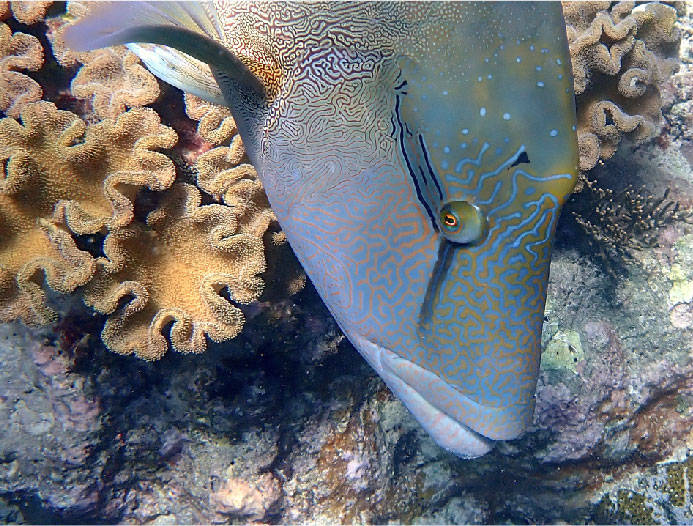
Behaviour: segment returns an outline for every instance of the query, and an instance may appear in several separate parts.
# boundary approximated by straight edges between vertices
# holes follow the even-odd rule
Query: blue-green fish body
[[[67,42],[84,49],[128,42],[154,72],[178,86],[230,107],[275,212],[298,258],[346,335],[439,444],[466,458],[481,455],[497,440],[516,438],[531,422],[552,237],[562,205],[576,181],[577,153],[572,79],[564,25],[559,3],[383,2],[218,4],[155,4],[136,16],[122,7],[101,6],[67,33]],[[194,57],[164,48],[167,44]]]

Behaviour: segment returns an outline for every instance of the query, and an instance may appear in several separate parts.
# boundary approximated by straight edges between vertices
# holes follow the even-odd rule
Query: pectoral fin
[[[64,34],[66,44],[76,51],[86,51],[116,45],[127,44],[157,76],[182,90],[193,93],[213,103],[228,104],[228,94],[223,94],[215,78],[216,71],[226,78],[231,78],[243,90],[261,100],[265,98],[265,88],[261,79],[254,75],[244,63],[223,45],[223,35],[213,10],[207,4],[194,2],[116,2],[90,4],[89,12],[75,24],[67,28]]]

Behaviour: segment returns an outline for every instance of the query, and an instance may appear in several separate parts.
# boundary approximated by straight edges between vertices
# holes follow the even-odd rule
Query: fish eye
[[[478,207],[466,201],[451,201],[444,204],[440,209],[439,218],[442,235],[449,241],[457,243],[470,243],[481,240],[484,235],[486,230],[486,220],[484,215]]]
[[[455,214],[450,211],[444,211],[442,214],[442,223],[446,230],[451,232],[455,232],[459,230],[460,226],[460,222],[458,218]]]

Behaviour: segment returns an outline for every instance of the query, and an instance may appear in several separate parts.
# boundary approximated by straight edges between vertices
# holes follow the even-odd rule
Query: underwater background
[[[543,350],[534,423],[528,433],[475,460],[461,460],[437,446],[343,336],[284,240],[228,111],[161,83],[124,47],[77,54],[65,48],[60,34],[68,18],[79,17],[85,6],[58,2],[0,2],[0,430],[0,521],[23,523],[431,523],[693,523],[693,5],[685,3],[582,2],[564,4],[578,107],[581,183],[563,211],[556,236],[543,334]],[[244,299],[220,314],[200,287],[216,268],[235,269],[219,295]],[[214,245],[214,229],[221,225],[236,232],[233,251]]]

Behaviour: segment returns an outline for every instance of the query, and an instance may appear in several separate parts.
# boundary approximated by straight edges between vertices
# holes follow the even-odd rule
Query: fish
[[[578,158],[573,78],[560,2],[218,2],[91,3],[88,14],[64,31],[66,45],[79,52],[125,43],[156,76],[185,91],[229,107],[273,210],[295,254],[345,335],[429,434],[442,447],[463,458],[476,458],[490,451],[496,442],[518,438],[532,423],[541,349],[541,336],[553,239],[560,211],[576,183]]]

